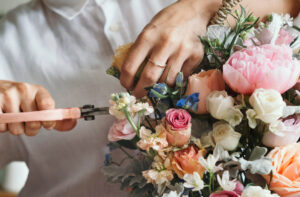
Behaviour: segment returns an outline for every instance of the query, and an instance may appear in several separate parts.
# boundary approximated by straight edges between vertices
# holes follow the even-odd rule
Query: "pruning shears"
[[[83,119],[87,121],[94,120],[96,116],[101,115],[105,115],[109,114],[109,107],[96,107],[93,105],[85,105],[81,107],[76,107],[60,109],[46,110],[29,112],[11,113],[6,113],[0,114],[0,124],[18,123],[21,122],[44,121],[54,121],[70,119]]]

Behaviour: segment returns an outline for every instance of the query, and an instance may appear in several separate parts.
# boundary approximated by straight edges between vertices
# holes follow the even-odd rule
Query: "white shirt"
[[[111,65],[113,53],[118,46],[134,41],[141,30],[158,11],[176,0],[43,0],[45,1],[35,0],[27,4],[21,6],[7,14],[0,22],[0,79],[19,81],[42,85],[50,91],[56,102],[57,107],[64,107],[81,106],[85,104],[94,104],[98,106],[108,106],[108,100],[111,93],[121,91],[120,82],[105,74],[106,69]],[[4,166],[11,161],[26,161],[30,171],[27,182],[20,195],[28,197],[68,197],[103,196],[126,196],[119,191],[119,186],[112,186],[106,183],[101,171],[104,160],[104,148],[107,142],[107,133],[114,119],[110,116],[102,116],[91,122],[79,121],[77,127],[71,132],[60,133],[55,131],[42,131],[35,137],[20,136],[16,137],[6,133],[0,135],[0,168]]]

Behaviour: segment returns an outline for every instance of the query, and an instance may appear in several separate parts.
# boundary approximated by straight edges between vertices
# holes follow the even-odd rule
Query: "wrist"
[[[222,0],[180,0],[183,1],[190,1],[188,2],[192,4],[191,5],[196,13],[208,24],[211,19],[222,5]]]

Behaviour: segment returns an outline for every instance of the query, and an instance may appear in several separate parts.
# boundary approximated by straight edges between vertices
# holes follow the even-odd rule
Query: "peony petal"
[[[254,91],[254,87],[251,87],[251,85],[244,76],[228,64],[225,64],[223,67],[223,77],[225,81],[234,91],[245,94],[249,94],[253,92]],[[237,86],[238,83],[238,88]]]

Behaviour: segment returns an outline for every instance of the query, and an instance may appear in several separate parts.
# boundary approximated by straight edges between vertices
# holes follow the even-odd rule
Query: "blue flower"
[[[192,109],[193,111],[197,111],[198,107],[199,97],[200,93],[196,93],[189,95],[185,96],[179,100],[178,101],[176,105],[178,107],[186,109]]]
[[[162,98],[166,98],[165,94],[166,95],[168,91],[168,88],[166,84],[164,83],[158,83],[154,85],[152,89],[151,89],[149,93],[149,97],[159,98],[162,99]]]
[[[112,160],[111,154],[105,154],[105,156],[104,165],[107,166],[111,164]]]
[[[176,78],[176,86],[178,87],[182,87],[184,78],[184,76],[182,72],[179,72]]]

